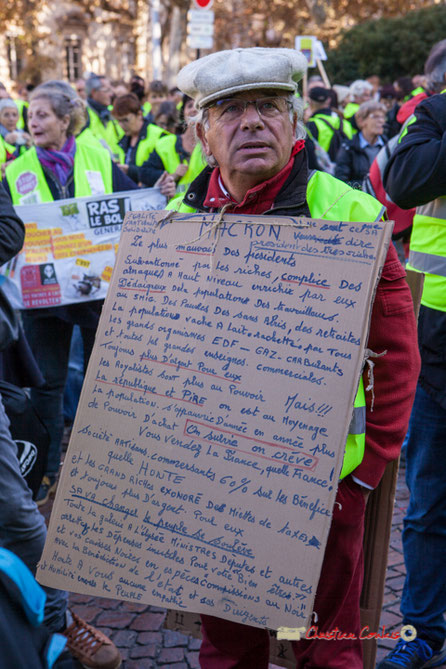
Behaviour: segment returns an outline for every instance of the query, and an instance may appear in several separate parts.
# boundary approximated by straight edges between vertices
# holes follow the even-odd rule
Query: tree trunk
[[[173,5],[172,13],[170,19],[169,51],[168,58],[164,74],[164,79],[169,87],[175,85],[176,76],[181,66],[181,49],[185,41],[187,17],[187,7],[180,7],[177,5]]]
[[[243,12],[244,8],[244,4],[243,0],[232,0],[232,20],[231,33],[232,35],[231,48],[236,48],[243,47],[243,41],[244,29],[243,20],[244,16]]]

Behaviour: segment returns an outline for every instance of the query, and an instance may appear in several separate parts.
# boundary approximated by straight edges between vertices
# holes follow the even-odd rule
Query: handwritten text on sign
[[[321,566],[354,398],[362,364],[370,304],[388,236],[383,223],[348,224],[276,219],[226,217],[215,232],[215,217],[179,216],[158,225],[165,212],[134,213],[126,217],[117,263],[101,321],[52,516],[49,535],[39,572],[39,580],[55,587],[210,614],[262,627],[307,625]]]

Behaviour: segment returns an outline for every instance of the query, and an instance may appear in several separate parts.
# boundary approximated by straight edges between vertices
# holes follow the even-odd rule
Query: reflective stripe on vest
[[[426,273],[421,301],[424,306],[441,311],[446,311],[446,197],[440,197],[435,200],[417,208],[411,238],[409,260],[407,268]]]
[[[307,200],[312,218],[320,218],[332,221],[347,221],[353,223],[372,222],[380,220],[385,210],[377,200],[365,193],[361,193],[327,174],[319,171],[314,171],[307,184]],[[363,460],[365,448],[366,406],[363,380],[361,375],[354,403],[353,412],[345,447],[344,459],[340,477],[344,478],[358,467]],[[195,209],[183,203],[183,195],[179,195],[170,201],[166,208],[170,210],[187,213],[194,213]]]
[[[17,205],[28,203],[50,202],[54,199],[48,185],[35,148],[31,149],[8,165],[6,169],[6,177],[9,187],[13,204]],[[74,162],[74,176],[75,198],[95,194],[107,194],[113,192],[112,169],[112,162],[108,153],[102,149],[96,150],[88,145],[77,144]]]
[[[344,459],[340,477],[342,479],[353,471],[362,461],[364,456],[365,446],[366,416],[365,394],[363,381],[361,377],[354,403],[354,407],[349,427],[345,448]]]
[[[421,300],[421,304],[427,307],[441,311],[446,312],[446,197],[439,197],[421,206],[417,207],[411,235],[409,261],[406,268],[425,273],[424,286]],[[411,124],[417,119],[415,113],[410,119]],[[446,94],[446,89],[440,93]]]

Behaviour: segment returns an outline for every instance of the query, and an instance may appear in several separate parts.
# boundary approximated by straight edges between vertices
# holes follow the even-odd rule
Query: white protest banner
[[[113,269],[123,221],[126,213],[133,210],[145,211],[165,207],[166,200],[157,189],[153,188],[61,200],[45,203],[15,206],[15,210],[25,224],[26,231],[25,242],[21,252],[0,269],[0,274],[4,277],[2,287],[14,308],[34,308],[63,305],[105,298]]]
[[[327,55],[324,48],[322,43],[320,40],[316,40],[315,43],[315,50],[314,48],[315,54],[315,59],[318,60],[327,60]]]
[[[117,262],[101,318],[52,514],[48,536],[37,579],[53,587],[207,614],[270,629],[309,626],[356,391],[362,368],[372,299],[389,241],[391,227],[384,223],[348,223],[286,218],[225,216],[223,222],[215,215],[132,212],[126,216]]]

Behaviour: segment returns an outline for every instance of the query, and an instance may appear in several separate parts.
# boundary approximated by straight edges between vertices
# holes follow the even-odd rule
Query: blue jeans
[[[446,625],[443,614],[446,610],[446,469],[445,463],[446,449],[446,411],[418,384],[415,400],[410,421],[409,434],[406,449],[406,480],[410,493],[410,502],[404,522],[403,539],[404,556],[406,567],[406,576],[401,605],[404,623],[415,625],[419,637],[432,642],[434,648],[441,647],[446,637]]]
[[[65,385],[63,402],[64,406],[64,417],[65,421],[73,422],[75,417],[82,387],[84,379],[84,356],[82,334],[79,326],[75,325],[73,329],[70,351],[67,380]]]
[[[32,498],[32,494],[20,472],[15,443],[12,439],[9,430],[9,421],[7,417],[0,396],[0,546],[8,549],[22,559],[34,575],[37,564],[41,557],[47,532],[44,519]],[[67,592],[44,587],[47,597],[45,608],[45,624],[53,631],[57,631],[65,626],[65,616],[67,605]]]
[[[71,340],[74,324],[57,316],[55,311],[50,309],[41,310],[36,309],[23,312],[23,320],[26,336],[39,367],[45,379],[45,385],[31,390],[31,400],[50,435],[50,442],[46,470],[46,474],[52,477],[56,477],[59,471],[61,456],[61,444],[64,427],[63,400],[68,368]],[[86,367],[94,342],[95,328],[81,327],[81,331],[84,348],[84,364]]]

